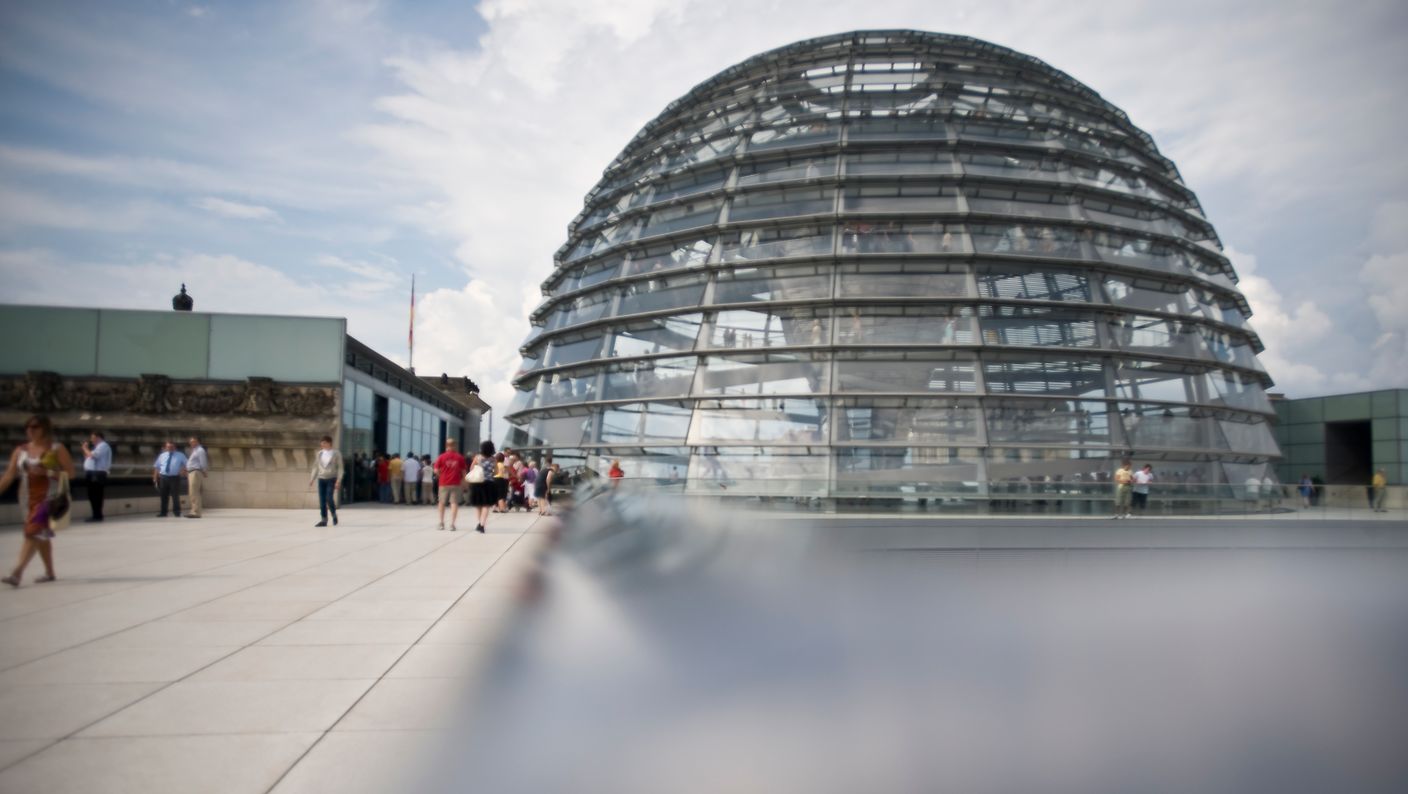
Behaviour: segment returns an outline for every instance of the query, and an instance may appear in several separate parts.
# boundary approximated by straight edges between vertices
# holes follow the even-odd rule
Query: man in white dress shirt
[[[90,523],[104,521],[103,510],[105,494],[105,484],[110,474],[112,463],[112,451],[102,432],[96,430],[91,433],[89,440],[82,445],[84,456],[84,472],[91,514],[85,521]]]
[[[205,479],[209,473],[209,455],[196,436],[192,436],[189,440],[189,450],[185,469],[188,482],[189,507],[185,517],[192,518],[201,518],[203,507],[203,494],[202,490]]]
[[[420,478],[421,464],[413,453],[409,453],[402,467],[405,495],[406,504],[418,504],[417,489]]]

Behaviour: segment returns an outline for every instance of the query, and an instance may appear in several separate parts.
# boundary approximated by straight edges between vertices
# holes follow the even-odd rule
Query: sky
[[[1039,57],[1101,93],[1150,134],[1199,196],[1242,280],[1275,389],[1295,397],[1408,385],[1408,148],[1400,143],[1408,118],[1401,77],[1408,73],[1408,3],[1370,0],[1347,6],[1325,2],[1051,2],[892,0],[840,3],[799,0],[308,0],[0,3],[0,303],[163,309],[183,282],[202,311],[346,316],[350,334],[406,365],[411,277],[417,283],[414,366],[421,374],[469,375],[493,407],[507,408],[529,313],[583,197],[638,129],[688,89],[747,57],[800,39],[857,29],[909,28],[974,36]]]

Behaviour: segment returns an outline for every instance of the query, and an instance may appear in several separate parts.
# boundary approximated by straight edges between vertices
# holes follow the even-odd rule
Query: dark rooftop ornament
[[[193,298],[187,294],[186,286],[183,282],[179,294],[173,297],[172,302],[173,310],[189,312],[193,310]]]

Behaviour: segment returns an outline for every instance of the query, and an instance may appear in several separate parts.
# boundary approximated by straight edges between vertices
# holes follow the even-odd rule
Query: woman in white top
[[[74,475],[74,464],[66,448],[54,441],[52,424],[48,417],[36,414],[24,424],[28,440],[13,451],[4,474],[0,478],[0,492],[6,490],[17,477],[21,480],[19,496],[22,511],[25,516],[24,539],[16,566],[10,576],[0,580],[18,588],[24,570],[35,555],[40,555],[46,573],[36,579],[36,584],[56,580],[53,563],[51,543],[53,533],[50,527],[50,498],[56,495],[61,482],[60,474]]]

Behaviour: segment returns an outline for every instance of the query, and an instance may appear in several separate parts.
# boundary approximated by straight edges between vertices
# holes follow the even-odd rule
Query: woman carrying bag
[[[69,492],[69,479],[74,471],[73,462],[66,448],[54,441],[52,424],[47,416],[35,415],[24,424],[28,441],[15,449],[0,482],[0,494],[18,477],[20,481],[19,501],[25,518],[23,542],[17,564],[11,575],[0,580],[18,588],[25,568],[37,552],[45,568],[45,574],[35,579],[37,584],[56,580],[53,562],[51,542],[55,530],[67,526],[71,517],[71,496]]]
[[[485,533],[490,511],[498,500],[498,490],[493,477],[495,466],[495,448],[492,442],[486,440],[481,445],[480,453],[474,457],[470,464],[466,479],[469,489],[469,503],[476,509],[477,517],[476,532]]]

